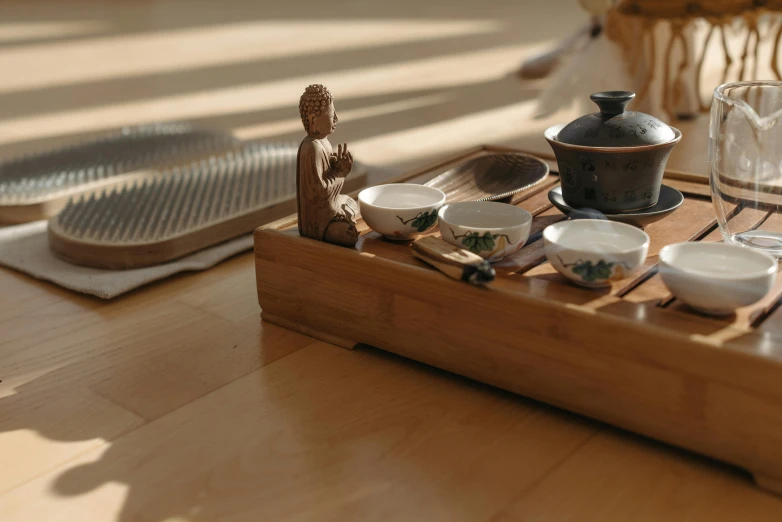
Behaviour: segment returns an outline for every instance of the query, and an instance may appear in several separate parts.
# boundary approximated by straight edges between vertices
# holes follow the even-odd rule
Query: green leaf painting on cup
[[[599,281],[614,281],[623,279],[625,276],[625,272],[628,267],[624,262],[608,262],[602,259],[596,262],[579,260],[574,263],[564,263],[560,257],[560,261],[564,267],[571,268],[573,273],[577,275],[584,281],[588,283],[593,283]]]
[[[469,231],[462,235],[458,235],[451,229],[452,234],[456,240],[460,240],[464,248],[476,254],[483,252],[491,252],[495,250],[497,246],[497,241],[500,237],[504,238],[507,244],[511,244],[508,235],[496,234],[487,231],[482,234],[478,232]]]
[[[606,280],[611,277],[615,263],[599,260],[595,265],[591,261],[587,261],[577,264],[572,268],[573,272],[581,277],[585,282],[594,282],[600,280]]]
[[[419,232],[424,232],[433,226],[437,222],[438,212],[437,209],[430,211],[421,212],[414,217],[404,221],[401,216],[396,216],[402,224],[411,226]]]

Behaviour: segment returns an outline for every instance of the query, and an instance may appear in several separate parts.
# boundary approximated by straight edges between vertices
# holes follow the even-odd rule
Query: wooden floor
[[[206,273],[182,276],[108,304],[70,293],[7,271],[0,272],[2,389],[0,433],[0,514],[3,521],[216,520],[479,520],[603,521],[607,520],[774,521],[782,520],[782,500],[757,490],[745,474],[713,462],[372,349],[347,351],[259,321],[251,254],[243,254]]]
[[[205,273],[181,275],[106,303],[0,268],[0,521],[15,521],[322,521],[371,520],[482,521],[782,521],[782,499],[760,492],[743,473],[723,465],[369,348],[350,352],[259,321],[251,254],[246,252]],[[93,4],[86,2],[11,2],[0,6],[0,67],[18,72],[0,77],[0,155],[21,152],[124,123],[174,116],[227,126],[247,137],[298,137],[296,99],[313,74],[300,72],[317,66],[333,90],[346,92],[338,139],[355,140],[366,161],[403,166],[484,141],[513,142],[523,138],[517,119],[531,111],[532,100],[519,101],[519,89],[502,76],[541,42],[540,19],[556,20],[556,26],[573,28],[583,19],[571,0],[537,3],[535,8],[455,1],[446,15],[423,1],[312,4],[305,25],[291,15],[304,4],[279,3],[267,16],[265,2],[146,1]],[[266,39],[275,30],[290,61],[275,56]],[[313,41],[334,44],[314,59]],[[441,75],[423,74],[437,64]],[[376,26],[392,15],[396,24]],[[110,59],[121,48],[124,61]]]

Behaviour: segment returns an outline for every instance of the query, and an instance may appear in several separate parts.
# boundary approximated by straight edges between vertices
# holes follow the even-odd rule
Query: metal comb
[[[119,183],[124,183],[133,178],[130,174],[150,169],[159,169],[239,148],[242,143],[230,133],[214,130],[198,129],[184,123],[159,123],[124,128],[117,132],[75,145],[0,162],[0,222],[15,223],[50,217],[60,210],[71,196]]]
[[[59,215],[49,221],[49,243],[55,254],[73,263],[101,268],[131,268],[162,263],[249,232],[265,222],[296,212],[296,181],[297,143],[251,143],[238,150],[163,172],[160,176],[70,201]],[[346,190],[363,183],[365,176],[353,174],[353,180]]]

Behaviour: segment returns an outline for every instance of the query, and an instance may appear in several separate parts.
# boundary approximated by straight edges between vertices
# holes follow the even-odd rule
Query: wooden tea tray
[[[264,320],[346,347],[364,343],[743,467],[749,471],[760,486],[782,494],[782,311],[776,308],[782,292],[782,277],[764,301],[724,319],[700,316],[670,297],[656,272],[657,255],[664,245],[684,241],[720,241],[707,184],[666,177],[666,183],[675,186],[687,196],[681,208],[664,220],[647,226],[651,241],[648,260],[640,272],[600,292],[572,286],[546,263],[540,238],[496,266],[498,278],[488,290],[450,279],[413,257],[409,243],[388,242],[359,223],[362,236],[355,250],[298,237],[295,215],[255,230],[257,290]],[[565,217],[550,205],[546,192],[559,181],[554,173],[545,182],[516,197],[515,203],[535,215],[532,234]],[[500,149],[484,147],[396,180],[422,182],[459,161]],[[782,216],[752,209],[735,209],[733,219],[782,229]]]

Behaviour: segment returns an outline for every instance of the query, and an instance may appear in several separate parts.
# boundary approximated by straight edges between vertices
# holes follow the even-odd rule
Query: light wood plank
[[[596,432],[592,424],[507,394],[373,350],[348,351],[321,343],[300,350],[86,455],[1,497],[0,508],[5,520],[168,520],[176,516],[207,520],[400,520],[463,521],[486,520],[578,448]],[[112,480],[129,493],[120,515],[116,514],[116,493],[105,485]],[[140,452],[151,457],[139,459]]]
[[[102,447],[106,440],[110,440],[129,432],[145,423],[144,419],[123,408],[76,384],[34,391],[24,390],[17,395],[0,399],[0,445],[4,472],[0,474],[0,496],[18,486],[90,450]]]
[[[228,321],[240,321],[250,316],[257,317],[260,311],[256,296],[248,284],[247,277],[252,278],[254,270],[252,253],[248,252],[234,257],[205,272],[197,274],[189,274],[168,283],[168,293],[173,296],[176,301],[220,317]]]
[[[713,522],[772,522],[782,518],[782,500],[757,489],[738,471],[705,459],[686,454],[661,446],[648,445],[613,430],[607,430],[592,438],[574,455],[541,481],[525,492],[492,521],[534,520],[542,522],[602,522],[608,520],[631,520],[635,522],[658,522],[662,520],[707,520]],[[644,471],[640,473],[629,472],[630,468]]]
[[[312,343],[313,339],[267,323],[262,324],[258,315],[252,315],[227,327],[217,328],[208,332],[198,331],[192,336],[181,332],[176,343],[148,355],[144,360],[123,361],[115,364],[105,373],[107,377],[90,386],[93,391],[145,419],[153,419],[175,410],[199,398],[295,351]]]
[[[152,294],[137,294],[120,304],[115,303],[95,312],[78,314],[62,314],[30,313],[13,321],[0,331],[0,357],[6,370],[1,389],[6,394],[12,390],[60,369],[104,356],[109,366],[115,359],[129,359],[158,350],[157,342],[162,335],[176,331],[181,328],[188,328],[191,335],[203,334],[225,320],[182,304],[161,302],[148,299]],[[88,365],[81,369],[79,377],[84,377],[97,370],[94,366]]]

